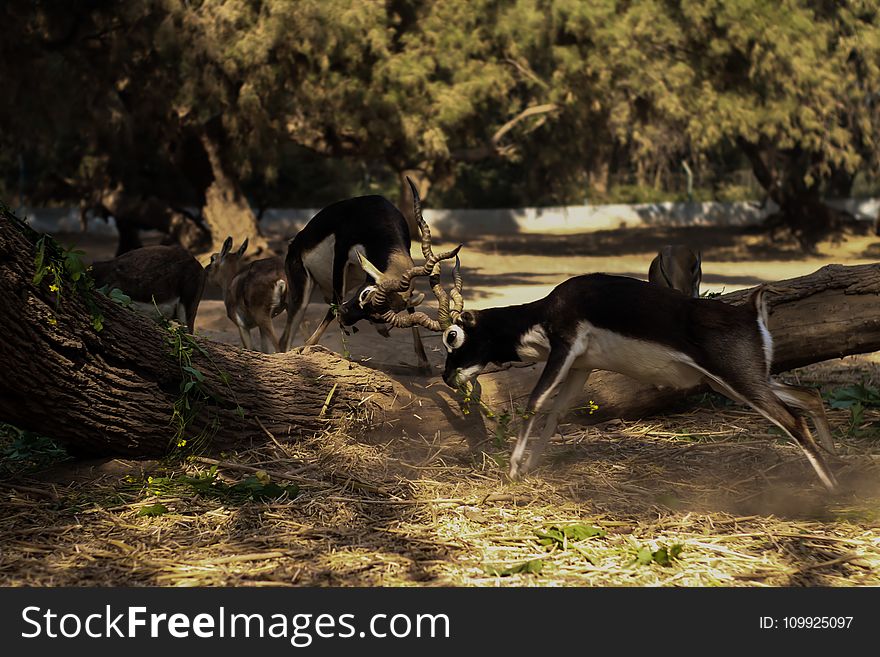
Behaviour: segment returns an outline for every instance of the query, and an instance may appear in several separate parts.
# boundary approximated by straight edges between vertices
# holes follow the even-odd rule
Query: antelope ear
[[[231,236],[228,236],[224,242],[221,249],[220,254],[221,258],[225,256],[231,249],[233,244],[233,240]]]
[[[249,240],[247,237],[240,247],[237,252],[238,257],[244,256],[243,255],[247,249]]]
[[[408,302],[408,307],[414,307],[419,305],[423,302],[425,298],[425,294],[420,292],[415,292],[410,295]]]
[[[476,316],[473,312],[469,311],[464,311],[458,319],[457,323],[466,328],[472,327],[476,325]]]
[[[364,272],[372,278],[376,283],[380,282],[383,277],[383,273],[376,267],[358,250],[357,254],[360,265]]]

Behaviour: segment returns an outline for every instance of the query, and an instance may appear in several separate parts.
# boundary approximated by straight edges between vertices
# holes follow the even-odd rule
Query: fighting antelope
[[[290,243],[285,263],[289,286],[287,323],[281,340],[282,348],[288,349],[301,322],[314,287],[318,287],[329,307],[324,319],[304,344],[314,346],[337,313],[343,326],[350,326],[365,318],[387,337],[387,326],[401,328],[412,327],[414,346],[420,370],[429,371],[430,366],[417,328],[427,316],[413,310],[424,298],[424,294],[412,292],[411,279],[417,275],[428,275],[439,260],[454,256],[457,250],[435,257],[430,249],[430,231],[416,206],[422,236],[422,249],[428,262],[416,268],[410,254],[411,239],[405,218],[397,208],[383,197],[372,195],[343,200],[320,210]],[[343,302],[344,295],[358,284],[356,294],[347,302]]]
[[[510,475],[513,479],[535,467],[561,416],[581,393],[592,369],[615,371],[659,387],[689,388],[702,383],[732,399],[747,404],[784,431],[800,446],[825,487],[834,491],[836,482],[809,430],[803,412],[812,418],[823,446],[831,453],[834,447],[821,398],[816,390],[787,385],[769,378],[774,346],[767,325],[764,288],[758,288],[743,306],[733,306],[719,301],[689,298],[673,290],[630,278],[594,273],[569,279],[556,287],[547,297],[527,304],[463,312],[460,278],[457,274],[451,311],[444,291],[439,298],[448,315],[439,319],[444,326],[443,342],[448,353],[443,377],[448,386],[459,388],[474,380],[490,362],[500,364],[513,361],[546,361],[546,365],[529,398],[523,425],[511,458]],[[547,414],[543,429],[526,456],[538,414]]]
[[[155,317],[157,308],[162,315],[170,319],[176,319],[187,326],[189,333],[193,334],[195,321],[206,279],[205,271],[199,262],[185,249],[178,245],[157,245],[131,250],[111,260],[94,262],[91,269],[92,275],[98,287],[118,288],[132,299],[133,308]]]
[[[273,318],[285,310],[287,302],[287,283],[283,261],[278,257],[261,259],[242,267],[241,260],[249,245],[247,238],[236,252],[232,252],[233,241],[231,236],[226,238],[219,253],[212,254],[207,270],[209,280],[221,287],[228,318],[237,326],[243,346],[247,349],[252,349],[251,329],[257,327],[260,334],[260,350],[265,353],[279,352],[279,341],[273,326]]]
[[[701,253],[694,254],[690,248],[680,245],[669,245],[661,248],[658,254],[651,263],[649,270],[649,282],[674,289],[688,296],[700,297],[701,269]]]

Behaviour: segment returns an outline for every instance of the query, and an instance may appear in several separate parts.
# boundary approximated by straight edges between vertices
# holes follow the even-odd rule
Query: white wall
[[[707,225],[744,225],[756,223],[778,208],[770,202],[764,209],[750,202],[722,203],[678,203],[667,202],[654,204],[565,206],[538,208],[496,209],[425,209],[423,214],[435,233],[446,239],[459,239],[482,235],[547,234],[564,235],[627,227]],[[79,230],[79,214],[77,208],[51,208],[47,209],[28,209],[24,212],[35,229],[48,232],[75,232]],[[263,224],[274,232],[292,236],[319,210],[313,209],[276,208],[264,212]],[[880,199],[845,199],[828,202],[834,206],[846,210],[863,220],[874,220],[880,211]],[[111,220],[109,225],[100,220],[89,222],[89,231],[116,233]]]

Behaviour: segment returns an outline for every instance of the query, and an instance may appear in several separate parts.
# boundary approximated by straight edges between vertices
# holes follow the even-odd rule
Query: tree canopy
[[[848,195],[857,174],[875,178],[880,168],[880,9],[874,1],[650,0],[634,3],[611,0],[473,0],[357,2],[342,0],[146,0],[137,4],[92,0],[79,2],[6,2],[0,9],[6,36],[0,43],[0,71],[8,100],[0,109],[0,175],[7,196],[20,188],[33,200],[77,200],[119,186],[175,204],[201,205],[219,166],[234,185],[241,185],[253,204],[319,205],[349,194],[378,191],[394,195],[403,172],[419,172],[435,191],[434,200],[473,205],[577,202],[606,195],[615,182],[630,177],[640,186],[662,190],[687,162],[702,185],[716,188],[726,172],[747,167],[782,210],[797,216],[826,195]]]

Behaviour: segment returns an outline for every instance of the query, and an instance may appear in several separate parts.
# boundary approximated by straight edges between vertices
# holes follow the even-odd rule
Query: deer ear
[[[360,265],[364,272],[372,278],[377,284],[383,277],[383,273],[376,268],[359,250],[357,254]]]
[[[221,258],[227,254],[231,249],[233,244],[233,240],[231,236],[228,236],[224,242],[221,249],[220,254]]]
[[[468,328],[472,327],[476,325],[476,316],[473,312],[469,311],[464,311],[460,316],[458,322],[462,326]]]
[[[246,238],[238,250],[237,254],[239,257],[243,256],[243,255],[247,249],[248,245],[248,238]]]

